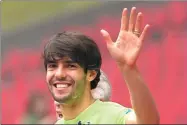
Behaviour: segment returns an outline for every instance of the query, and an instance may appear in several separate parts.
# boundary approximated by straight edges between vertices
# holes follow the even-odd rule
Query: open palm
[[[111,55],[117,62],[129,65],[130,66],[134,65],[140,52],[141,47],[146,33],[149,26],[150,25],[146,25],[141,34],[142,17],[142,13],[138,13],[137,18],[136,17],[136,9],[134,6],[131,11],[129,22],[129,24],[128,25],[127,9],[125,8],[122,13],[121,24],[121,28],[117,39],[116,42],[113,42],[108,32],[104,30],[101,30],[101,34],[102,34],[104,38],[107,43],[107,47]]]

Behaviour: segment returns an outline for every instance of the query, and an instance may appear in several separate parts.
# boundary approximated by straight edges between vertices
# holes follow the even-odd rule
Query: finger
[[[108,44],[112,44],[113,42],[108,32],[102,29],[101,31],[100,31],[102,35],[107,43]]]
[[[56,109],[56,113],[61,113],[61,109]]]
[[[146,34],[150,26],[150,25],[147,24],[144,28],[142,33],[140,37],[140,40],[143,41],[144,41]]]
[[[139,13],[138,13],[137,17],[134,31],[138,33],[141,33],[142,23],[143,16],[141,12]],[[139,36],[138,35],[138,37],[139,37]]]
[[[59,120],[64,116],[60,113],[58,114],[56,114],[57,120]]]
[[[55,104],[55,108],[61,109],[60,108],[60,104]]]
[[[61,114],[59,114],[59,118],[62,118],[64,116]]]
[[[56,114],[57,121],[58,120],[60,120],[60,118],[58,114]]]
[[[54,104],[56,111],[60,110],[60,103],[59,103],[55,101]]]
[[[61,104],[56,101],[54,101],[55,106],[56,105],[59,104]]]
[[[127,8],[124,8],[122,13],[121,24],[121,30],[128,30],[128,19],[127,12]]]
[[[132,32],[134,28],[135,23],[134,25],[136,17],[136,7],[133,7],[131,10],[130,18],[129,23],[129,31]]]

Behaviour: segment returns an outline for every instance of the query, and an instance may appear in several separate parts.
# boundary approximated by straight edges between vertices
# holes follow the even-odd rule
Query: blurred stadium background
[[[1,17],[2,37],[1,59],[2,101],[2,116],[1,123],[5,124],[26,123],[54,123],[55,119],[55,115],[53,101],[47,88],[45,81],[45,73],[42,62],[41,55],[44,43],[51,35],[64,30],[78,30],[83,32],[95,39],[101,49],[103,60],[102,68],[108,76],[112,85],[112,96],[111,100],[128,107],[130,106],[129,94],[115,63],[111,58],[107,50],[104,42],[99,32],[101,28],[108,30],[111,34],[113,39],[116,39],[119,30],[121,13],[124,7],[130,8],[135,5],[139,11],[143,12],[145,18],[144,22],[152,25],[151,29],[148,36],[145,41],[143,49],[138,61],[138,64],[145,80],[153,95],[160,113],[161,123],[170,123],[174,124],[181,123],[187,123],[187,100],[186,96],[187,88],[187,8],[187,2],[139,2],[99,2],[79,1],[75,2],[59,1],[13,1],[8,1],[4,0],[1,4]]]

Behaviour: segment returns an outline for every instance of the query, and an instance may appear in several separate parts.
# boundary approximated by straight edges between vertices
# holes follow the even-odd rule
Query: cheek
[[[47,72],[46,75],[46,81],[48,84],[51,79],[52,79],[53,75],[51,72]]]
[[[84,72],[80,71],[82,70],[78,70],[76,71],[68,72],[67,75],[71,77],[74,81],[79,81],[84,79]]]

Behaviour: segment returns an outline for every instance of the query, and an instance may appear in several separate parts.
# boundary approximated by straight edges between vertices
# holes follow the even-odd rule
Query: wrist
[[[120,70],[124,72],[124,71],[127,72],[132,71],[135,70],[133,71],[137,70],[137,65],[136,64],[132,65],[129,65],[125,63],[117,62],[117,64]]]

